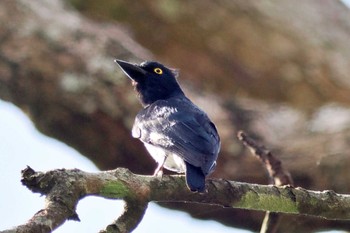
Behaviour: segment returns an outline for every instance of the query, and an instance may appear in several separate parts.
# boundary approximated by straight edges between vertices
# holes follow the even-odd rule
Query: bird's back
[[[136,117],[133,129],[133,136],[139,139],[145,143],[162,149],[168,153],[176,154],[187,162],[196,167],[200,167],[204,174],[208,174],[213,170],[220,148],[220,138],[214,125],[205,113],[195,105],[184,95],[180,95],[164,100],[158,100],[139,112]]]

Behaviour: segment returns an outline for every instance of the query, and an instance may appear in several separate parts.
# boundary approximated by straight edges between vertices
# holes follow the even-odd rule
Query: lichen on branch
[[[85,172],[77,169],[60,169],[43,172],[37,172],[28,167],[22,171],[22,183],[32,191],[46,195],[46,204],[45,208],[36,213],[28,222],[6,232],[50,232],[58,227],[68,219],[79,220],[75,208],[80,199],[87,196],[98,196],[111,199],[122,199],[126,201],[125,211],[120,217],[101,232],[126,232],[135,228],[142,219],[149,202],[189,202],[220,206],[228,208],[241,208],[253,210],[267,211],[309,215],[330,219],[337,219],[350,220],[350,195],[341,195],[331,191],[313,191],[287,186],[259,185],[230,181],[223,179],[207,180],[207,193],[193,193],[188,190],[183,176],[175,175],[162,177],[137,175],[124,168],[118,168],[114,170],[94,173]],[[139,208],[133,208],[136,202]]]

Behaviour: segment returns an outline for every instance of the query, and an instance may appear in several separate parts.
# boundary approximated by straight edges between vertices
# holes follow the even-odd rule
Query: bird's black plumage
[[[186,172],[186,181],[191,191],[203,192],[205,189],[205,177],[214,170],[218,153],[220,149],[220,139],[215,126],[204,112],[190,101],[184,94],[176,80],[177,72],[162,65],[156,62],[145,62],[138,65],[118,60],[116,61],[122,69],[132,80],[141,102],[144,107],[136,116],[132,132],[133,137],[138,138],[143,142],[153,158],[158,162],[158,167],[156,173],[163,167],[178,172]]]

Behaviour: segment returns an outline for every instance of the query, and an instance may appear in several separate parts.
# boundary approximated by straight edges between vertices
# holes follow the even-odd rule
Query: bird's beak
[[[131,79],[137,82],[145,76],[147,72],[146,71],[136,64],[134,64],[120,60],[116,59],[113,61],[116,62],[127,76]]]

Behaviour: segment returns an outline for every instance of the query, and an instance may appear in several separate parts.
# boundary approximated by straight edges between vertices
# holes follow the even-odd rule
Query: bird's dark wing
[[[160,147],[169,152],[177,154],[190,164],[197,167],[201,167],[204,173],[209,173],[215,164],[220,146],[220,140],[216,129],[214,125],[209,119],[205,113],[184,97],[184,99],[173,99],[157,101],[142,111],[137,115],[133,129],[133,136],[139,138],[144,142]]]

